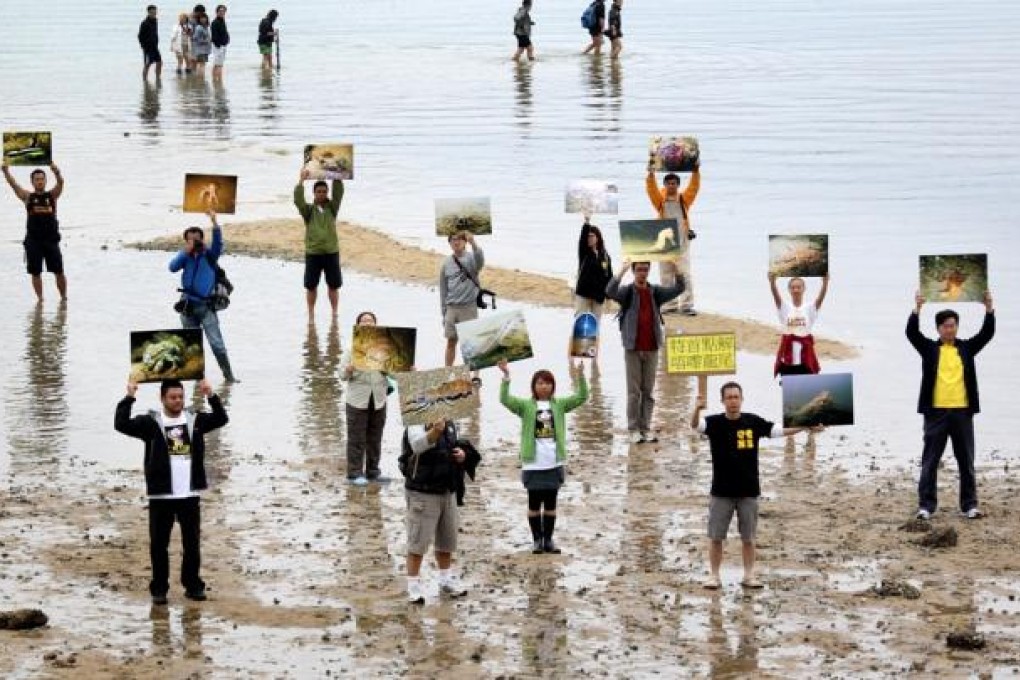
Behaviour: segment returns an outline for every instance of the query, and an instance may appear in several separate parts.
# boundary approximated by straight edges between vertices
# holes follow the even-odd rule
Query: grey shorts
[[[583,313],[588,313],[593,314],[600,322],[603,310],[604,303],[599,303],[595,300],[583,297],[576,294],[574,296],[574,309],[575,315]]]
[[[457,340],[456,324],[464,321],[473,320],[478,318],[478,308],[475,303],[470,305],[449,305],[444,316],[444,336],[448,339]]]
[[[434,541],[436,551],[453,553],[456,549],[458,526],[458,511],[455,493],[429,494],[405,489],[407,509],[407,552],[416,555],[425,555]]]
[[[734,512],[738,515],[738,526],[741,539],[745,542],[755,541],[758,512],[758,499],[753,497],[734,498],[711,496],[709,505],[708,522],[708,537],[713,540],[725,540]]]

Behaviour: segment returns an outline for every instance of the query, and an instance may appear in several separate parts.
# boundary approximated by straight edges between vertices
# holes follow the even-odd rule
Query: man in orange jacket
[[[679,259],[674,262],[660,262],[660,284],[665,287],[674,286],[678,273],[683,275],[686,281],[686,291],[675,301],[663,307],[662,312],[669,313],[680,311],[691,316],[695,315],[690,258],[690,241],[694,234],[690,227],[689,212],[700,188],[700,166],[695,166],[690,181],[684,190],[680,191],[680,177],[674,173],[667,174],[664,178],[664,186],[660,189],[655,178],[654,167],[654,155],[649,160],[646,181],[647,194],[660,219],[676,219],[680,227],[682,240]]]

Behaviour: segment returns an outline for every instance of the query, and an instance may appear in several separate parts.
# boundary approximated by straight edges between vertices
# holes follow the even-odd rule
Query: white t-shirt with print
[[[799,306],[794,306],[791,301],[784,300],[778,310],[779,321],[783,326],[783,334],[790,334],[799,337],[810,335],[817,317],[818,311],[814,303],[803,303]],[[801,357],[802,348],[800,342],[794,342],[792,346],[792,364],[797,365],[802,364]]]
[[[164,413],[162,419],[170,460],[171,476],[171,493],[167,494],[150,495],[149,499],[180,499],[198,496],[199,492],[191,490],[191,477],[192,461],[191,457],[192,445],[191,434],[187,427],[187,414],[183,411],[179,417],[169,417]]]
[[[535,460],[522,466],[522,470],[544,470],[551,469],[561,466],[556,457],[555,423],[549,401],[536,401],[535,445]]]

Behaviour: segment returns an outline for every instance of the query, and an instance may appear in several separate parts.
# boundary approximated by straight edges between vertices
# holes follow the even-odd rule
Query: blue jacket
[[[174,272],[183,270],[181,278],[181,287],[190,301],[197,302],[205,302],[212,292],[216,282],[216,272],[214,266],[223,250],[223,241],[221,228],[213,228],[212,243],[202,253],[190,255],[184,250],[179,251],[172,259],[169,264],[169,271]]]
[[[937,377],[941,343],[923,336],[919,328],[919,315],[913,311],[909,316],[906,331],[907,338],[921,356],[922,362],[922,377],[918,403],[918,412],[927,415],[934,411],[933,401],[935,385]],[[974,358],[995,335],[995,313],[986,313],[980,330],[974,337],[967,339],[957,339],[955,343],[963,366],[969,413],[975,414],[980,411],[979,395]]]

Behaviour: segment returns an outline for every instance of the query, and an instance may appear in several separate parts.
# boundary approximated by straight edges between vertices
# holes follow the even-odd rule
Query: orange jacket
[[[666,189],[658,186],[654,173],[649,172],[646,179],[646,190],[650,201],[657,212],[660,219],[665,219]],[[695,200],[700,188],[700,170],[695,170],[692,174],[690,181],[687,186],[680,194],[687,218],[682,226],[685,232],[690,229],[689,214],[692,205]]]

